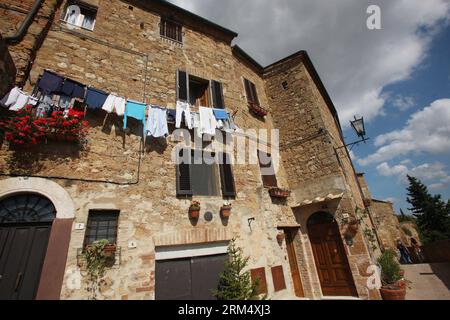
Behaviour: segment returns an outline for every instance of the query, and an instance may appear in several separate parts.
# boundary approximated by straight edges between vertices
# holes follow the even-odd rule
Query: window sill
[[[180,42],[171,38],[161,35],[160,34],[160,38],[164,41],[174,45],[181,48],[183,47],[183,42]]]
[[[80,26],[72,24],[64,20],[60,19],[59,22],[62,24],[67,25],[65,26],[69,29],[75,29],[75,30],[79,29],[91,32],[94,32],[94,29],[90,29]]]

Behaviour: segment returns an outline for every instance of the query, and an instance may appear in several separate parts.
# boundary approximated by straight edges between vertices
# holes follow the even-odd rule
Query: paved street
[[[450,300],[450,263],[438,263],[434,264],[406,265],[402,265],[402,267],[405,271],[405,278],[411,282],[410,287],[407,291],[406,300]]]

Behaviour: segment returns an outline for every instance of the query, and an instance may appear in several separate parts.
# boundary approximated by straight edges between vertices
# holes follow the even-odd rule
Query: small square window
[[[117,240],[117,229],[118,225],[119,211],[95,210],[90,210],[87,223],[85,235],[84,246],[89,245],[96,241],[104,240],[108,240],[112,244],[116,244]]]
[[[66,23],[89,30],[93,31],[95,24],[97,12],[97,8],[93,6],[87,4],[82,1],[74,0],[68,2],[66,8],[64,12],[63,19]]]
[[[167,19],[161,18],[160,27],[160,33],[161,37],[169,39],[175,41],[179,43],[183,43],[183,39],[182,26],[179,24],[174,22]]]

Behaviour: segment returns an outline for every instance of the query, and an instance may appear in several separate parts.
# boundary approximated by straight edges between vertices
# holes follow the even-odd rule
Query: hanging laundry
[[[127,117],[131,117],[136,119],[142,121],[144,129],[144,135],[145,137],[146,127],[145,119],[146,117],[146,110],[147,106],[143,103],[131,100],[127,100],[124,116],[124,127],[122,128],[126,129],[127,127]]]
[[[102,108],[108,96],[108,94],[101,90],[89,87],[87,90],[85,101],[86,105],[91,109],[97,109]]]
[[[36,113],[36,117],[39,118],[43,118],[50,117],[52,112],[52,106],[46,103],[42,103],[42,102],[37,106]]]
[[[223,109],[213,109],[214,117],[215,115],[216,120],[227,120],[229,116],[227,112]]]
[[[36,105],[37,101],[38,100],[33,97],[31,100],[29,95],[21,90],[17,87],[15,87],[2,99],[1,104],[9,108],[9,110],[15,111],[19,111],[20,110],[24,107],[31,102],[32,105]]]
[[[192,128],[200,128],[200,117],[199,113],[195,112],[191,112],[191,124]]]
[[[39,79],[38,88],[45,94],[49,94],[55,92],[60,92],[61,90],[64,79],[63,77],[49,71],[45,70],[40,80]]]
[[[156,138],[167,137],[169,133],[168,129],[167,120],[167,110],[156,106],[152,106],[149,110],[147,124],[147,135],[152,136]]]
[[[62,93],[72,98],[77,98],[84,99],[85,95],[85,86],[75,81],[69,79],[65,79],[61,90]]]
[[[172,109],[167,109],[167,114],[168,122],[171,123],[175,123],[176,119],[176,110]]]
[[[185,102],[177,101],[176,108],[176,125],[175,123],[176,128],[180,128],[183,114],[184,114],[184,118],[185,122],[189,129],[192,129],[191,116],[191,112],[189,103]]]
[[[65,95],[61,95],[58,103],[59,107],[65,109],[69,109],[71,106],[72,101],[72,97]]]
[[[123,116],[125,112],[126,100],[125,98],[116,96],[115,94],[109,94],[105,102],[101,108],[109,113],[115,112],[118,116]]]
[[[9,108],[12,104],[16,102],[20,92],[20,89],[17,87],[12,88],[9,93],[5,95],[1,101],[0,102],[1,105]]]
[[[215,136],[215,132],[217,125],[217,121],[214,115],[213,110],[214,109],[204,107],[200,107],[199,109],[200,119],[200,123],[199,134],[207,134],[211,136]]]

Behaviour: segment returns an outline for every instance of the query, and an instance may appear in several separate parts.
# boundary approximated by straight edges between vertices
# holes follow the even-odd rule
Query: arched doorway
[[[316,266],[322,290],[323,296],[357,296],[357,292],[355,286],[345,250],[341,238],[337,222],[331,214],[326,212],[317,212],[310,217],[307,223],[308,233],[312,248]]]
[[[36,296],[53,221],[56,217],[56,211],[55,207],[51,201],[42,195],[35,193],[18,193],[6,197],[0,200],[0,300],[30,300],[35,298]]]

